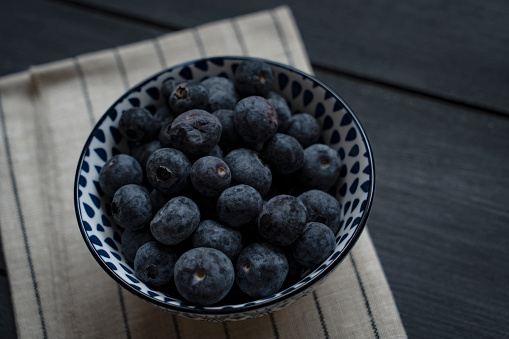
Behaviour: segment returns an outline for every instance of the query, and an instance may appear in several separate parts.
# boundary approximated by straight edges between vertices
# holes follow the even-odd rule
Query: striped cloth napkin
[[[394,300],[366,228],[351,253],[331,276],[314,292],[288,307],[271,315],[249,320],[228,323],[204,322],[176,316],[142,301],[117,285],[94,260],[83,241],[76,222],[73,201],[73,180],[80,152],[89,133],[95,123],[106,110],[123,92],[143,79],[169,66],[201,57],[219,55],[250,55],[289,64],[308,73],[312,70],[296,24],[289,8],[285,6],[270,10],[203,25],[134,44],[97,52],[31,68],[27,71],[0,78],[0,219],[1,235],[10,284],[18,337],[23,338],[318,338],[402,338],[406,337]]]

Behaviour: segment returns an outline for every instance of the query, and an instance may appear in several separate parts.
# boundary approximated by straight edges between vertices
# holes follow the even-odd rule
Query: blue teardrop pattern
[[[345,196],[347,189],[347,185],[345,182],[340,188],[338,192],[339,195],[343,197]]]
[[[282,91],[285,89],[289,82],[289,79],[287,75],[282,73],[279,73],[278,76],[279,90]]]
[[[137,98],[132,98],[128,99],[128,100],[134,108],[135,107],[139,107],[140,105],[140,100]]]
[[[217,57],[219,58],[214,58],[210,59],[210,62],[217,66],[224,66],[224,60],[225,59]]]
[[[349,125],[352,121],[353,119],[351,114],[350,113],[346,113],[343,117],[340,123],[340,126],[345,126]]]
[[[84,187],[86,187],[87,183],[87,182],[86,178],[82,175],[79,176],[79,182],[78,180],[79,186]]]
[[[88,162],[84,161],[83,160],[81,169],[86,173],[88,173],[90,168]]]
[[[350,207],[351,203],[350,201],[349,201],[345,203],[344,208],[343,215],[346,215]]]
[[[118,248],[116,244],[115,243],[111,238],[107,237],[104,241],[106,243],[111,247],[116,250],[118,251]]]
[[[354,127],[351,127],[347,134],[346,138],[344,139],[347,141],[352,141],[356,139],[357,135],[356,131]]]
[[[93,218],[95,214],[95,213],[94,209],[87,204],[85,203],[83,203],[83,206],[87,215],[89,216],[87,217]]]
[[[345,152],[343,148],[344,147],[340,147],[337,152],[341,160],[344,160],[345,156]]]
[[[103,244],[102,243],[97,236],[93,235],[92,234],[89,238],[89,239],[91,242],[93,244],[97,246],[101,246],[102,248]]]
[[[344,108],[343,104],[339,101],[336,101],[333,108],[333,112],[335,112],[339,111]]]
[[[353,174],[357,174],[359,172],[360,166],[358,160],[352,167],[350,170],[351,173]]]
[[[325,109],[324,105],[320,102],[316,105],[315,110],[315,118],[319,118],[323,116],[325,113]]]
[[[99,249],[98,251],[97,249],[97,253],[101,256],[105,258],[110,258],[109,254],[104,250],[103,249]]]
[[[107,115],[112,121],[116,121],[114,120],[116,119],[118,114],[115,108],[112,108],[108,110]]]
[[[303,97],[303,103],[304,107],[309,105],[312,101],[314,97],[311,91],[310,91],[306,89],[304,92]]]
[[[94,205],[99,209],[101,205],[101,203],[100,199],[96,196],[90,193],[89,192],[89,197],[90,197]]]
[[[109,262],[105,262],[105,263],[111,270],[116,271],[117,269],[117,268],[113,263]]]
[[[110,126],[110,132],[112,136],[116,143],[117,144],[121,142],[122,138],[122,136],[120,132],[116,127],[112,126]]]
[[[107,155],[106,151],[102,148],[95,148],[94,151],[100,158],[102,161],[106,162],[107,160]]]
[[[366,181],[360,186],[362,190],[366,193],[369,191],[370,184],[370,180]]]
[[[96,229],[96,230],[100,232],[104,232],[104,228],[99,224],[97,224]]]
[[[83,220],[83,224],[85,231],[92,231],[92,228],[89,223]]]
[[[100,129],[97,129],[94,135],[94,137],[98,139],[100,142],[104,143],[106,139],[104,132]]]
[[[122,264],[122,263],[119,264],[123,270],[130,274],[132,274],[132,273],[131,269],[130,269]]]
[[[299,82],[295,81],[293,81],[292,84],[292,97],[293,99],[297,98],[300,94],[302,90],[302,86]]]
[[[194,66],[199,69],[203,71],[207,71],[208,69],[208,65],[206,61],[199,61],[195,63]]]
[[[187,66],[186,65],[179,73],[179,75],[183,78],[187,80],[189,80],[193,78],[193,75],[191,69]]]
[[[340,135],[338,131],[336,130],[334,130],[331,136],[330,140],[330,144],[333,145],[338,144],[340,141]]]
[[[356,198],[353,202],[352,205],[352,213],[358,205],[360,201],[360,200]]]
[[[351,194],[355,194],[356,191],[358,186],[359,180],[357,177],[352,183],[349,189]]]
[[[324,119],[322,127],[322,130],[327,130],[333,127],[333,121],[331,117],[330,116],[326,116]]]
[[[151,87],[146,90],[146,92],[152,99],[157,100],[159,99],[160,95],[159,89],[156,87]]]
[[[359,149],[358,145],[354,145],[351,149],[348,155],[351,157],[356,157],[359,153]]]

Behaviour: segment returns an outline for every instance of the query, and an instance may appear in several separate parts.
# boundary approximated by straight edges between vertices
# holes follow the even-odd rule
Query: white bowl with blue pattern
[[[246,303],[206,307],[194,306],[156,289],[151,288],[136,278],[132,267],[127,262],[121,250],[121,229],[116,226],[109,210],[110,199],[104,195],[99,187],[99,171],[108,159],[119,153],[128,153],[128,144],[119,133],[117,128],[122,111],[136,106],[145,107],[153,112],[164,103],[160,89],[163,82],[170,78],[181,80],[202,80],[208,77],[220,75],[233,79],[234,70],[240,62],[250,58],[240,57],[214,57],[189,62],[170,68],[151,77],[128,91],[112,105],[95,126],[86,142],[79,160],[75,180],[75,209],[80,230],[91,253],[103,269],[118,283],[136,296],[176,314],[195,319],[218,321],[243,320],[267,314],[286,307],[314,290],[341,262],[351,250],[364,228],[371,208],[374,191],[374,168],[372,152],[366,135],[358,119],[342,99],[327,86],[312,76],[285,65],[265,60],[274,70],[275,78],[273,90],[284,97],[289,102],[293,112],[306,112],[315,116],[322,129],[322,141],[336,150],[342,160],[342,171],[335,192],[341,207],[341,226],[336,238],[336,247],[334,252],[324,263],[301,279],[298,283],[271,296]]]

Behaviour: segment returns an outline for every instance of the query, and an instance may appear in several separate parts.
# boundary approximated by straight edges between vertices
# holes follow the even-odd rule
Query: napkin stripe
[[[319,318],[324,335],[324,337],[328,339],[329,338],[329,334],[321,308],[316,291],[313,291],[313,296],[315,303],[316,308],[319,316]]]
[[[93,127],[95,123],[95,119],[93,115],[92,105],[91,103],[90,96],[87,85],[86,84],[84,75],[83,70],[81,66],[76,58],[73,58],[73,62],[75,66],[78,76],[82,90],[82,93],[85,100],[86,109],[89,117],[90,118],[91,126]]]
[[[91,121],[92,128],[95,124],[95,119],[93,115],[93,111],[91,103],[90,93],[86,82],[84,73],[80,63],[76,58],[73,58],[74,63],[80,83],[82,91],[82,95],[85,100],[87,112]],[[118,284],[117,286],[118,294],[121,311],[122,317],[124,324],[124,330],[125,328],[127,338],[131,338],[131,335],[125,305],[124,299],[121,288]]]
[[[27,259],[36,301],[42,330],[43,334],[43,338],[48,338],[45,319],[40,298],[39,289],[33,264],[31,252],[29,245],[25,222],[20,200],[19,195],[16,177],[13,164],[11,151],[7,131],[6,121],[0,94],[0,119],[2,126],[2,131],[4,138],[5,149],[11,182],[15,200],[18,217],[22,232],[25,252]]]
[[[181,335],[180,330],[178,323],[178,319],[176,315],[172,315],[173,322],[175,331],[177,336],[177,339],[181,339]]]
[[[244,40],[237,22],[236,18],[232,18],[230,21],[231,24],[238,41],[242,52],[242,55],[246,55],[247,53],[247,47]]]
[[[162,68],[163,69],[169,68],[167,67],[166,61],[164,57],[164,53],[158,39],[154,38],[152,41],[154,45],[158,59]]]
[[[282,43],[283,48],[288,61],[289,65],[294,66],[294,60],[289,48],[287,40],[278,17],[274,11],[271,11],[270,13],[275,25],[276,29],[279,39]]]
[[[353,253],[350,253],[350,257],[355,273],[358,283],[360,287],[362,296],[364,300],[365,304],[374,334],[375,338],[378,339],[380,338],[377,326],[375,321],[373,315],[369,301],[365,290],[364,285],[359,272],[357,266],[353,257]]]
[[[113,49],[114,58],[120,72],[122,81],[124,85],[124,87],[126,91],[129,89],[129,85],[125,66],[121,58],[121,56],[117,48]]]
[[[275,321],[274,313],[270,313],[270,320],[274,334],[275,338],[277,339],[281,338],[280,337],[276,322]]]
[[[230,339],[231,338],[230,335],[229,330],[227,324],[228,324],[227,322],[223,322],[224,332],[225,330],[225,335],[226,339]]]
[[[202,40],[197,29],[193,29],[191,30],[196,46],[197,46],[200,58],[204,58],[206,55],[205,48]]]

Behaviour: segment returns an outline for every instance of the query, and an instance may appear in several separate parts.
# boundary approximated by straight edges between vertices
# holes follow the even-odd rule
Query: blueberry
[[[151,140],[153,141],[138,144],[133,147],[130,152],[131,156],[132,156],[139,162],[142,167],[142,169],[146,169],[146,165],[149,158],[154,151],[160,148],[161,148],[161,143],[157,140]]]
[[[274,92],[270,92],[267,99],[269,103],[273,106],[276,111],[278,118],[278,132],[282,132],[286,131],[289,119],[291,118],[292,114],[287,102],[283,97],[278,94]]]
[[[297,262],[307,267],[316,268],[329,256],[333,253],[336,245],[334,234],[330,228],[326,225],[318,222],[309,222],[303,232],[299,237],[292,245],[292,252]]]
[[[158,135],[158,139],[161,145],[161,147],[166,148],[173,148],[173,146],[171,142],[171,127],[173,123],[174,119],[171,121],[169,121],[162,125]]]
[[[200,210],[194,201],[186,197],[180,196],[171,199],[157,212],[150,223],[150,230],[156,240],[165,245],[174,245],[180,243],[192,234],[200,222]]]
[[[234,109],[234,113],[233,117],[235,129],[243,140],[251,144],[262,143],[272,137],[276,132],[278,128],[278,119],[277,114],[273,106],[265,99],[259,96],[250,96],[238,102]]]
[[[107,196],[112,197],[119,188],[127,184],[141,184],[143,181],[143,171],[141,166],[135,158],[126,154],[118,154],[109,159],[101,169],[99,175],[99,183],[101,188]]]
[[[204,220],[199,223],[192,236],[192,242],[194,247],[208,247],[217,249],[227,255],[230,260],[234,261],[242,249],[242,236],[239,231],[223,225],[213,220]]]
[[[306,207],[307,211],[307,222],[319,222],[329,226],[335,235],[339,231],[341,216],[341,208],[339,203],[332,195],[320,190],[310,190],[298,196],[298,199],[300,199]]]
[[[216,145],[212,150],[207,153],[207,156],[211,156],[216,157],[222,160],[224,158],[222,149],[221,149],[219,145]]]
[[[153,210],[150,196],[146,188],[133,184],[129,184],[123,186],[116,191],[113,197],[111,205],[111,209],[114,220],[118,225],[127,229],[136,230],[148,225],[153,215]]]
[[[157,122],[149,111],[146,109],[138,107],[134,107],[123,112],[119,121],[118,127],[120,134],[130,141],[135,142],[140,142],[153,139],[156,135],[159,127]]]
[[[284,254],[278,247],[265,243],[253,243],[242,250],[237,259],[235,272],[237,285],[245,293],[254,298],[263,298],[278,292],[282,285],[287,275],[289,268],[287,260]]]
[[[175,118],[175,114],[171,111],[167,105],[163,105],[157,109],[153,116],[158,126],[158,131],[165,125],[172,122]]]
[[[299,174],[299,178],[302,184],[311,189],[319,189],[327,192],[333,185],[335,185],[339,177],[341,168],[341,160],[335,150],[324,144],[315,144],[308,147],[304,150],[304,163]]]
[[[192,184],[197,191],[208,197],[212,197],[219,196],[224,190],[230,186],[231,178],[231,173],[229,168],[223,160],[213,156],[206,156],[197,160],[192,166],[190,172],[190,177]]]
[[[235,128],[233,117],[233,110],[224,109],[220,109],[211,113],[220,121],[222,128],[222,132],[219,143],[221,146],[229,148],[235,148],[241,140],[240,136]]]
[[[166,100],[168,100],[171,94],[177,85],[177,81],[175,79],[171,78],[170,79],[166,79],[162,84],[161,89],[161,93]]]
[[[218,119],[210,113],[206,111],[198,109],[192,109],[178,116],[173,122],[169,131],[170,141],[173,147],[191,155],[202,156],[208,153],[216,146],[220,139],[222,131],[221,125]]]
[[[284,253],[287,259],[289,267],[288,273],[281,289],[285,289],[299,282],[304,276],[307,268],[298,262],[293,255],[292,251],[292,247],[284,248]]]
[[[230,80],[226,78],[217,76],[206,79],[201,82],[203,86],[207,89],[209,101],[210,109],[211,111],[215,111],[221,109],[233,109],[236,104],[238,100],[236,91],[234,83]]]
[[[191,167],[191,163],[184,153],[178,150],[171,148],[160,148],[152,153],[147,162],[146,168],[147,176],[150,185],[162,193],[170,195],[178,193],[184,189],[189,180],[189,175]]]
[[[194,80],[181,82],[176,85],[169,96],[169,105],[174,112],[178,115],[183,113],[192,109],[198,109],[207,110],[209,102],[207,89],[198,81]]]
[[[265,62],[257,60],[247,60],[240,63],[236,69],[234,79],[236,87],[240,95],[244,97],[253,95],[267,97],[274,81],[274,76],[272,68]]]
[[[301,144],[303,148],[305,148],[315,143],[319,140],[321,133],[320,126],[314,117],[307,113],[299,113],[292,116],[288,119],[286,128],[285,133],[292,136],[298,140]]]
[[[170,200],[171,196],[170,196],[166,194],[162,193],[155,189],[150,190],[150,197],[152,204],[154,213],[155,213],[160,209]]]
[[[151,241],[155,241],[155,239],[152,235],[150,231],[149,227],[144,227],[138,230],[125,229],[122,234],[121,237],[122,251],[126,259],[129,264],[133,264],[135,257],[136,253],[140,247],[146,243]]]
[[[149,285],[156,286],[164,285],[171,281],[174,275],[174,268],[177,261],[177,256],[171,249],[155,241],[154,241],[143,244],[137,251],[134,261],[134,265],[135,275],[142,281]]]
[[[258,218],[258,229],[261,236],[267,241],[275,245],[282,246],[288,246],[296,240],[305,228],[306,222],[306,209],[303,203],[298,199],[289,195],[279,195],[272,198],[264,204],[263,208]]]
[[[240,227],[252,221],[257,217],[261,210],[263,205],[263,201],[259,192],[251,186],[240,184],[226,189],[222,192],[217,201],[217,212],[220,220],[227,225],[231,227]]]
[[[277,133],[264,144],[261,154],[268,163],[270,164],[272,169],[282,174],[287,174],[294,173],[302,167],[304,160],[304,155],[303,148],[297,140],[291,136],[285,134]]]
[[[228,166],[232,174],[232,184],[246,184],[256,189],[263,197],[269,190],[272,183],[272,172],[268,167],[261,159],[258,153],[250,149],[244,148],[240,148],[232,151],[223,159]]]
[[[180,257],[175,265],[174,278],[176,286],[180,294],[188,301],[194,304],[205,306],[215,304],[225,297],[233,285],[235,273],[231,260],[223,253],[213,248],[208,248],[200,247],[189,250]]]

